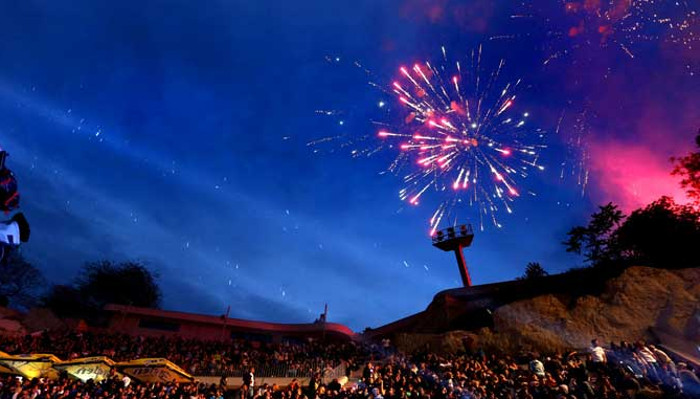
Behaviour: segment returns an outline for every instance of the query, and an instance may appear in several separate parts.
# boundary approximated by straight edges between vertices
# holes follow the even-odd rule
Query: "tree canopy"
[[[526,280],[540,278],[548,275],[549,273],[537,262],[529,262],[526,267],[525,272],[520,279]]]
[[[678,205],[671,198],[663,197],[644,208],[634,211],[615,233],[616,244],[625,258],[630,262],[660,267],[684,267],[700,265],[700,213],[690,206]]]
[[[567,234],[568,238],[564,243],[567,251],[583,255],[588,263],[595,266],[619,258],[619,252],[617,248],[614,233],[626,216],[619,210],[618,206],[612,203],[609,203],[603,206],[599,206],[599,210],[591,216],[589,223],[585,226],[577,226],[571,229]]]
[[[128,262],[117,264],[107,261],[87,263],[80,272],[77,281],[77,287],[91,306],[103,306],[109,303],[144,307],[158,307],[161,299],[161,293],[154,276],[143,264],[136,262]]]
[[[6,248],[7,252],[5,256],[0,262],[0,304],[7,306],[10,305],[22,308],[27,308],[33,306],[38,295],[44,284],[44,279],[40,271],[34,266],[26,260],[18,250]]]
[[[696,152],[690,153],[683,157],[671,158],[675,165],[673,172],[673,174],[681,177],[681,186],[686,189],[689,198],[698,206],[700,206],[700,130],[699,128],[695,141],[697,148]]]
[[[44,299],[44,305],[50,308],[58,315],[64,317],[77,317],[91,319],[98,317],[102,308],[108,304],[117,304],[144,307],[158,307],[161,299],[161,292],[154,275],[142,264],[138,262],[126,262],[117,264],[110,261],[101,261],[84,264],[73,286],[60,285],[54,286]]]
[[[700,212],[691,206],[677,204],[669,197],[663,197],[644,208],[636,210],[626,217],[612,204],[601,206],[599,212],[593,213],[589,225],[573,227],[568,233],[568,239],[564,243],[568,251],[584,255],[587,263],[594,266],[604,265],[614,261],[623,264],[635,264],[668,268],[690,267],[700,265],[700,221]]]

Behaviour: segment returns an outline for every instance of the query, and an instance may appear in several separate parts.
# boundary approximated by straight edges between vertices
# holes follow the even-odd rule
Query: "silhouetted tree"
[[[652,266],[663,267],[677,267],[700,266],[700,213],[691,207],[675,204],[673,200],[667,197],[663,197],[646,207],[633,212],[615,233],[617,244],[623,256],[631,262]]]
[[[610,261],[616,260],[620,255],[619,250],[616,246],[614,232],[626,216],[612,203],[608,203],[607,205],[599,206],[599,211],[593,214],[587,226],[578,226],[573,228],[567,233],[568,239],[564,242],[567,252],[571,252],[584,255],[586,262],[594,266],[603,264]]]
[[[540,278],[548,275],[549,273],[537,262],[529,262],[526,267],[525,272],[521,278],[525,280],[532,279]]]
[[[695,139],[697,147],[697,151],[693,153],[690,153],[683,157],[677,158],[671,158],[675,165],[673,172],[674,175],[681,176],[681,186],[686,189],[688,195],[696,204],[700,206],[700,128]]]
[[[0,302],[6,303],[4,304],[26,308],[31,307],[36,301],[41,289],[44,285],[44,279],[40,271],[30,263],[26,261],[19,251],[15,249],[5,249],[6,253],[5,257],[0,262]]]
[[[58,316],[64,318],[78,318],[89,319],[91,311],[85,304],[84,298],[79,290],[73,286],[63,285],[54,285],[42,300],[42,305],[52,310]]]
[[[43,304],[62,317],[82,318],[95,323],[102,314],[101,309],[108,304],[117,304],[144,307],[159,307],[161,293],[155,277],[143,264],[136,262],[129,262],[117,264],[107,261],[87,263],[80,271],[74,285],[70,286],[60,285],[54,286],[44,299]]]
[[[115,264],[109,261],[87,263],[80,272],[76,286],[83,296],[89,306],[100,308],[109,303],[145,307],[159,307],[161,295],[160,289],[156,282],[155,277],[143,264],[136,262],[130,262]]]

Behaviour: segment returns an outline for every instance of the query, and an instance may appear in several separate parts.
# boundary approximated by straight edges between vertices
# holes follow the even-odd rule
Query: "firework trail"
[[[511,202],[521,194],[520,181],[528,176],[530,169],[544,170],[538,162],[544,136],[543,131],[526,127],[527,114],[514,112],[519,82],[502,82],[501,75],[505,63],[502,59],[493,71],[486,73],[482,67],[482,51],[480,46],[463,62],[449,63],[444,47],[442,51],[442,61],[437,65],[427,62],[399,68],[399,78],[392,83],[390,90],[404,110],[402,123],[391,129],[383,125],[376,136],[386,141],[395,141],[400,152],[388,170],[403,176],[404,186],[399,193],[401,199],[412,205],[417,205],[432,192],[440,202],[430,220],[430,230],[432,235],[444,218],[456,217],[456,210],[464,204],[478,211],[480,226],[483,230],[485,219],[500,228],[496,215],[501,211],[512,213]]]
[[[519,10],[510,17],[514,20],[531,20],[544,25],[549,42],[550,54],[545,61],[545,65],[578,49],[589,46],[615,47],[631,58],[635,57],[634,48],[637,44],[645,42],[663,42],[676,44],[689,50],[700,44],[700,7],[697,2],[693,5],[687,0],[672,1],[660,0],[558,0],[559,6],[552,8],[552,1],[525,0],[520,3]],[[516,38],[523,35],[501,35],[491,39]]]
[[[584,110],[574,114],[572,122],[566,121],[566,113],[562,112],[557,125],[556,134],[560,135],[566,149],[566,155],[565,160],[561,162],[560,180],[573,180],[580,188],[581,197],[585,195],[589,182],[589,168],[590,152],[589,148],[591,111],[584,109]],[[561,133],[561,128],[564,123],[570,124],[570,129],[566,129],[566,133]]]

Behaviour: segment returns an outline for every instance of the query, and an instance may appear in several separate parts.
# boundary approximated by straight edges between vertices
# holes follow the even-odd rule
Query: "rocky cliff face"
[[[696,340],[700,335],[697,322],[700,315],[700,268],[675,270],[654,269],[645,267],[631,267],[620,276],[609,281],[601,296],[583,296],[570,303],[563,296],[545,295],[499,307],[494,313],[494,327],[492,333],[525,345],[536,345],[543,342],[555,347],[586,347],[594,336],[605,342],[646,338],[650,328],[656,328]]]
[[[669,270],[641,267],[630,267],[619,276],[608,281],[601,295],[576,297],[564,294],[548,294],[513,302],[496,308],[493,312],[493,328],[482,328],[476,335],[452,333],[441,335],[442,343],[436,344],[436,335],[409,334],[401,336],[396,340],[411,343],[412,348],[421,347],[421,340],[451,351],[468,343],[493,349],[510,350],[550,350],[587,347],[594,336],[604,342],[650,338],[650,327],[696,342],[700,342],[700,268]]]

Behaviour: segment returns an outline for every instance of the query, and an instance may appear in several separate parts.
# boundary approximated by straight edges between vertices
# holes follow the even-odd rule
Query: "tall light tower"
[[[433,246],[446,251],[454,251],[455,253],[460,273],[464,286],[469,287],[472,285],[466,262],[463,253],[463,248],[471,246],[474,236],[471,224],[466,224],[458,227],[450,227],[437,232],[432,238]]]

